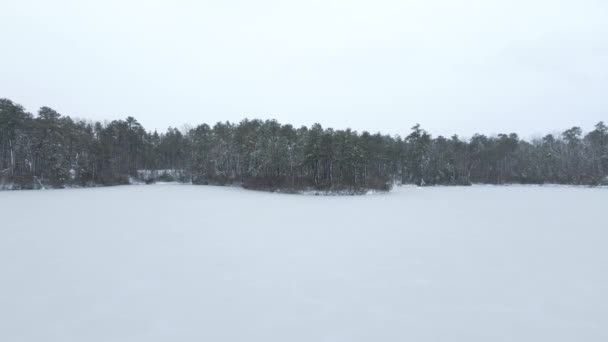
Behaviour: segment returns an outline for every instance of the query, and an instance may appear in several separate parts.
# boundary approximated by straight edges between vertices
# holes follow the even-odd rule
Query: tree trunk
[[[12,141],[13,140],[9,139],[10,158],[10,162],[11,178],[14,178],[14,174],[15,162],[14,152],[13,148]]]

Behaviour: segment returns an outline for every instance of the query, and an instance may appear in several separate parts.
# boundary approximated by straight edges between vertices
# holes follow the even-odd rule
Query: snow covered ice
[[[177,185],[144,185],[89,189],[0,192],[0,341],[390,341],[608,341],[608,189],[567,187],[492,186],[418,188],[410,187],[397,188],[390,193],[365,196],[307,196],[264,193],[225,187]]]

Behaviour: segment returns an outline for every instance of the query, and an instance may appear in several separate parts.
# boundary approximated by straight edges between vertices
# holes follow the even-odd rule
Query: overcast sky
[[[319,122],[327,127],[405,134],[417,122],[434,134],[470,136],[474,131],[488,134],[516,131],[526,137],[578,125],[589,131],[598,120],[608,121],[608,0],[377,0],[373,1],[337,0],[275,1],[271,0],[161,1],[148,0],[58,1],[0,0],[0,97],[8,97],[33,112],[45,104],[65,115],[96,120],[136,117],[148,130],[246,118],[273,118],[297,125]]]

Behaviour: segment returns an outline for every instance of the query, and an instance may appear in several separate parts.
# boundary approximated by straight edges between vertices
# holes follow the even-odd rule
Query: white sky
[[[598,120],[608,121],[608,0],[372,0],[241,1],[233,0],[199,1],[190,0],[152,1],[63,1],[0,0],[0,97],[8,97],[33,112],[45,104],[69,116],[99,120],[135,116],[148,130],[229,120],[238,122],[243,118],[273,118],[297,125],[319,122],[324,126],[405,135],[416,122],[434,134],[470,136],[474,132],[489,134],[515,131],[527,137],[579,125],[588,131]]]

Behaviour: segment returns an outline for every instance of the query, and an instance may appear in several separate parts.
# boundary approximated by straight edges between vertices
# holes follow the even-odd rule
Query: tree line
[[[491,136],[476,134],[470,138],[432,136],[417,124],[406,137],[324,128],[319,124],[298,128],[272,120],[244,120],[239,123],[220,122],[212,126],[205,124],[183,130],[171,128],[161,133],[148,131],[133,117],[105,123],[76,120],[43,106],[36,115],[26,112],[23,107],[7,99],[0,99],[0,188],[27,189],[46,187],[89,186],[127,184],[134,181],[153,182],[159,179],[215,185],[239,184],[246,188],[287,191],[310,189],[360,192],[368,189],[389,190],[394,183],[425,185],[468,185],[472,183],[497,184],[515,183],[528,184],[554,183],[559,184],[595,185],[608,183],[608,128],[602,121],[586,134],[577,126],[556,135],[549,134],[539,139],[525,140],[514,133]]]

